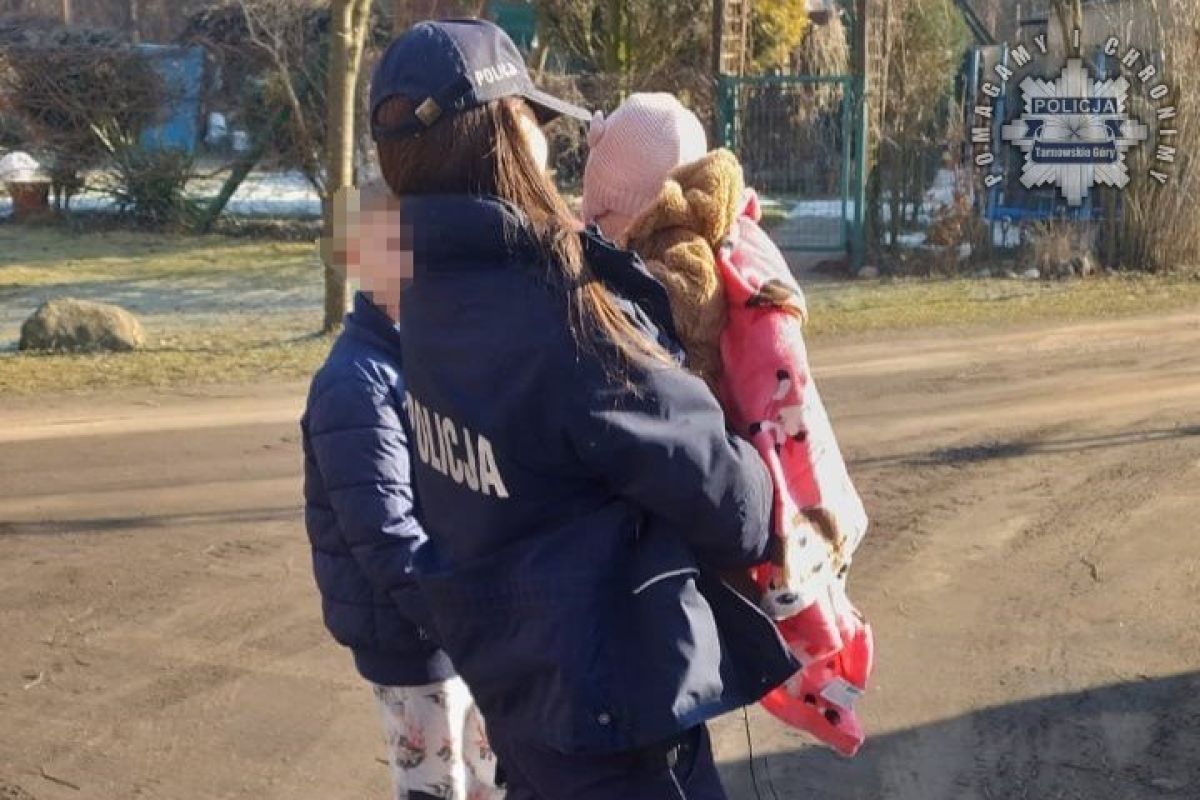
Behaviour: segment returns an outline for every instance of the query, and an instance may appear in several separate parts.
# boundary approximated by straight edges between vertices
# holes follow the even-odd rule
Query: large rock
[[[146,337],[141,325],[133,315],[118,306],[68,298],[60,298],[45,303],[22,325],[19,350],[45,350],[62,352],[129,351],[143,347]]]
[[[865,280],[872,280],[880,278],[880,272],[877,267],[868,265],[869,266],[864,266],[857,271],[857,278]]]

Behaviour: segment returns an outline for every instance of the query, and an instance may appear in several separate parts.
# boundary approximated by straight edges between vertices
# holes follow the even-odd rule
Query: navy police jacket
[[[418,521],[410,469],[408,425],[402,410],[404,389],[399,331],[389,318],[360,294],[341,334],[313,381],[301,425],[305,460],[305,522],[312,549],[314,575],[321,595],[325,623],[336,640],[352,649],[358,670],[366,679],[382,685],[424,685],[454,675],[450,660],[429,635],[428,615],[412,571],[413,554],[427,538]]]
[[[470,687],[490,728],[501,735],[569,753],[622,751],[658,742],[759,698],[798,668],[769,619],[714,576],[713,570],[740,568],[765,560],[773,491],[765,466],[751,446],[727,432],[721,408],[703,382],[677,366],[631,365],[622,376],[596,347],[580,346],[568,328],[565,294],[551,287],[522,215],[499,200],[465,196],[404,197],[402,210],[414,249],[415,280],[402,299],[408,412],[415,437],[413,463],[428,543],[418,554],[421,585],[443,645]],[[672,342],[666,293],[634,255],[619,251],[592,234],[583,234],[589,264],[620,298],[623,312],[649,336]]]

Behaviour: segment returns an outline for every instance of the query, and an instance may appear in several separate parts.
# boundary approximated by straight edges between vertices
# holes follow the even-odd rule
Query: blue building
[[[197,46],[183,46],[143,44],[136,48],[148,57],[163,79],[166,90],[166,105],[157,124],[143,131],[140,142],[145,149],[172,149],[194,155],[199,144],[202,122],[202,106],[205,57],[204,50]]]

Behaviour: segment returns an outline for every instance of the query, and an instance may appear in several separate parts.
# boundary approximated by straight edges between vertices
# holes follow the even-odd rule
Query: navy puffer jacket
[[[314,376],[301,426],[305,459],[305,522],[312,549],[314,574],[322,599],[324,621],[336,640],[352,650],[361,675],[372,682],[393,686],[420,685],[442,680],[455,674],[449,659],[429,635],[425,604],[412,576],[413,553],[427,539],[417,519],[408,448],[408,426],[401,405],[405,390],[401,363],[400,332],[387,316],[360,294],[325,364]]]
[[[572,338],[564,293],[550,285],[530,228],[522,214],[492,197],[446,196],[403,199],[402,215],[412,234],[415,279],[402,300],[408,413],[414,431],[413,464],[428,543],[420,548],[417,569],[441,641],[470,687],[492,731],[505,738],[568,752],[617,752],[660,742],[760,697],[798,669],[770,619],[717,578],[714,570],[734,569],[763,561],[769,539],[772,487],[765,465],[748,443],[727,432],[721,407],[703,382],[677,366],[630,364],[622,375],[601,354]],[[622,312],[648,337],[673,342],[666,292],[633,255],[587,234],[583,240],[592,269],[617,293]]]

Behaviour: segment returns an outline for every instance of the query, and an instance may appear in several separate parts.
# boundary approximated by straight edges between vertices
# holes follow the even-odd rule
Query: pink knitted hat
[[[670,173],[679,166],[700,159],[707,151],[706,135],[700,120],[669,93],[639,93],[632,95],[606,119],[600,111],[594,116],[588,135],[590,150],[584,174],[582,214],[585,223],[597,222],[609,238],[619,238],[637,215],[655,199]]]

